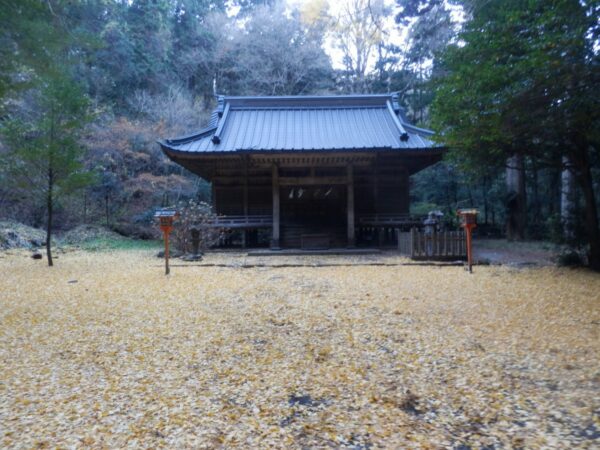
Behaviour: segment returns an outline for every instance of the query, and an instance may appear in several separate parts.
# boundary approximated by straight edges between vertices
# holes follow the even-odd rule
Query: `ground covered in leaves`
[[[263,258],[258,267],[250,267],[252,259],[228,254],[208,255],[202,265],[178,263],[169,277],[163,276],[161,262],[152,251],[76,252],[62,253],[52,269],[24,253],[0,254],[0,448],[58,447],[273,448],[597,448],[600,438],[600,276],[585,270],[480,266],[471,276],[460,267],[394,265],[408,262],[388,255],[385,265],[369,265],[377,260],[353,257],[294,257],[301,267],[274,267],[279,259]]]

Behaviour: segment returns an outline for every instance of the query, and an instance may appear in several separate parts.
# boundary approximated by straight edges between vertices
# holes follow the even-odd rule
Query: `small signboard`
[[[478,210],[476,209],[459,209],[457,212],[460,218],[461,222],[461,226],[470,225],[472,225],[471,224],[476,226],[477,222],[477,218]]]
[[[165,273],[167,276],[170,272],[169,263],[169,235],[172,231],[174,222],[179,215],[175,209],[162,209],[155,212],[154,217],[158,219],[160,227],[163,233],[165,248],[164,256],[165,260]]]

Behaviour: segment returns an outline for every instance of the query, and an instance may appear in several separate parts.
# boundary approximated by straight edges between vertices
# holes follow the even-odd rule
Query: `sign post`
[[[457,214],[460,218],[461,225],[465,230],[466,234],[467,246],[467,253],[468,269],[471,274],[472,272],[472,231],[477,225],[477,219],[478,209],[463,209],[457,211]]]
[[[165,246],[164,256],[165,262],[165,275],[168,275],[170,273],[169,262],[169,235],[173,229],[173,225],[174,221],[178,216],[177,211],[172,209],[164,209],[156,211],[154,217],[158,219],[160,227],[163,233],[164,242]]]

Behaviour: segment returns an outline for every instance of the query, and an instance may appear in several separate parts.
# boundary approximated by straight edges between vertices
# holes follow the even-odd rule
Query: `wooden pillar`
[[[354,181],[353,166],[348,164],[347,169],[347,233],[348,247],[355,247],[355,221],[354,198]]]
[[[280,249],[280,193],[278,172],[278,168],[275,164],[272,167],[272,231],[272,236],[271,249]]]
[[[378,214],[379,212],[378,206],[379,202],[378,200],[379,194],[379,158],[377,153],[376,155],[373,170],[373,213]]]
[[[248,204],[248,164],[247,159],[244,159],[244,163],[243,194],[243,213],[246,217],[248,214],[248,209],[249,211]]]
[[[245,217],[245,220],[247,220],[249,211],[248,204],[248,161],[245,157],[243,163],[244,170],[244,174],[243,197],[243,213]],[[247,244],[248,236],[248,230],[242,228],[242,248],[246,248]]]

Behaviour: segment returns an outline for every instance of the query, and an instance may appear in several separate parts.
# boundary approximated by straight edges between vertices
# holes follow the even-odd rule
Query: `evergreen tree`
[[[593,46],[597,39],[599,3],[574,0],[530,0],[524,3],[516,0],[472,1],[472,17],[459,37],[460,45],[449,47],[443,58],[444,76],[438,85],[433,108],[433,119],[445,142],[466,165],[475,171],[492,166],[500,167],[514,155],[533,158],[541,165],[561,164],[564,155],[569,163],[584,194],[586,231],[590,250],[589,261],[593,267],[600,268],[600,235],[592,175],[592,162],[599,149],[600,104],[598,58]]]
[[[44,77],[40,82],[40,87],[33,95],[32,105],[36,113],[28,118],[16,118],[7,121],[3,124],[2,131],[9,149],[6,161],[11,182],[29,194],[44,197],[47,214],[46,243],[48,265],[53,266],[51,247],[54,208],[57,200],[87,185],[92,179],[91,174],[83,170],[84,149],[78,142],[80,133],[88,117],[88,101],[79,87],[65,73],[56,73]]]
[[[64,4],[61,0],[55,0],[44,2],[37,0],[1,0],[0,5],[0,101],[11,95],[15,95],[19,90],[31,86],[35,73],[43,72],[51,64],[56,53],[71,36],[59,33],[56,26],[61,17]]]

